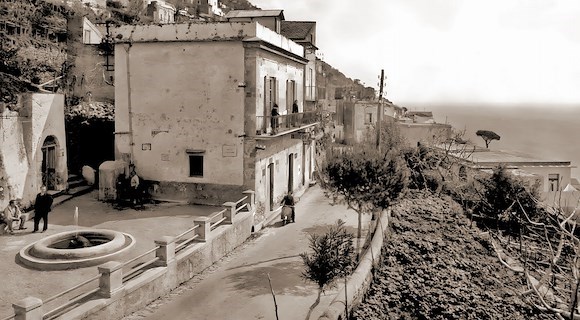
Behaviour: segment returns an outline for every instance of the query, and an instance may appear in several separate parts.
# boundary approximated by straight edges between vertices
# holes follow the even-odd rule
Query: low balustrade
[[[284,115],[274,116],[257,116],[256,129],[257,127],[257,135],[274,135],[288,131],[289,131],[313,124],[320,121],[320,114],[316,111],[307,111],[309,112],[296,113],[292,113]]]
[[[165,267],[175,261],[175,255],[194,242],[206,242],[209,238],[211,231],[224,224],[232,224],[237,214],[244,211],[249,212],[254,208],[255,202],[254,191],[248,190],[243,192],[246,196],[235,202],[227,202],[223,204],[225,208],[206,217],[194,217],[194,225],[177,236],[166,236],[154,241],[155,247],[125,262],[111,261],[98,266],[98,274],[66,290],[44,300],[34,297],[27,297],[13,304],[14,314],[0,320],[39,320],[56,318],[95,296],[109,298],[113,297],[122,291],[124,284],[136,278],[148,269],[156,267]],[[68,295],[70,296],[66,302],[59,305],[47,312],[43,312],[51,303]]]

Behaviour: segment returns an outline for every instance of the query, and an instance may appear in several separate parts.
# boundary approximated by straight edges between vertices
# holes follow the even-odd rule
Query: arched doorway
[[[56,190],[57,186],[58,186],[56,168],[57,168],[58,160],[57,149],[58,151],[58,143],[57,139],[53,136],[48,136],[45,140],[42,147],[42,164],[41,168],[42,174],[42,181],[44,185],[46,185],[48,190]]]

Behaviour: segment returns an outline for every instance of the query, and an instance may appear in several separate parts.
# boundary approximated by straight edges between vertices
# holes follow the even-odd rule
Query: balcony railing
[[[295,129],[314,124],[320,121],[318,112],[314,111],[309,111],[309,112],[286,114],[288,115],[272,116],[257,116],[257,121],[256,125],[257,131],[257,135],[275,135],[289,131],[297,131]]]

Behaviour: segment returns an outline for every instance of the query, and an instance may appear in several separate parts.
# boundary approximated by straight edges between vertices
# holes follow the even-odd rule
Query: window
[[[373,123],[373,119],[372,119],[373,114],[371,113],[365,113],[365,124],[371,124]]]
[[[189,175],[191,177],[203,177],[203,168],[204,156],[201,154],[189,154],[189,168],[190,166]]]
[[[271,110],[274,104],[277,104],[277,85],[276,78],[272,77],[265,77],[265,86],[264,90],[265,90],[264,98],[265,106],[266,110]]]
[[[548,174],[549,187],[549,191],[559,191],[559,185],[560,179],[559,174]]]
[[[84,33],[84,44],[90,44],[91,40],[91,31],[89,30],[85,30]]]

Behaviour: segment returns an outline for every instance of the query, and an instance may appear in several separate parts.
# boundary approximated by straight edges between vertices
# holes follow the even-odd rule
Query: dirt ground
[[[411,199],[406,199],[393,208],[392,234],[385,242],[382,265],[376,271],[374,280],[365,300],[354,313],[354,319],[531,319],[557,319],[552,315],[542,314],[525,303],[506,283],[512,286],[522,279],[501,265],[487,240],[482,237],[478,228],[472,227],[458,205],[450,200],[443,200],[430,195],[420,194]]]

